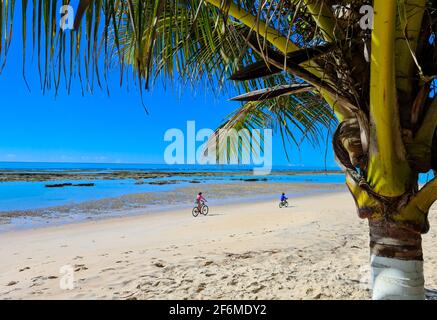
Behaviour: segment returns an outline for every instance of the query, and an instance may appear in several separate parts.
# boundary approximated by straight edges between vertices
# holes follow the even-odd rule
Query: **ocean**
[[[280,166],[274,167],[270,175],[262,176],[254,176],[251,167],[239,166],[175,166],[160,164],[119,164],[97,163],[42,163],[20,162],[0,162],[0,177],[4,178],[9,174],[14,173],[20,175],[41,173],[50,175],[60,173],[71,174],[72,178],[53,181],[49,182],[58,184],[67,183],[77,184],[88,183],[94,183],[93,187],[81,187],[47,188],[48,181],[12,181],[0,182],[0,212],[20,210],[29,210],[66,205],[78,204],[83,202],[108,198],[114,198],[132,194],[138,194],[146,192],[157,192],[168,191],[181,186],[187,186],[193,183],[223,183],[248,180],[253,181],[259,180],[276,183],[344,184],[344,175],[336,168],[325,168]],[[127,172],[131,171],[149,173],[168,173],[172,176],[147,178],[141,183],[134,179],[86,179],[87,174],[108,174],[123,171]],[[433,176],[429,175],[421,175],[421,184],[426,182]],[[184,174],[178,177],[178,173]]]

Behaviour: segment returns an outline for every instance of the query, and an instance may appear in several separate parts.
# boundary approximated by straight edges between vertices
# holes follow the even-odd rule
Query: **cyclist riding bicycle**
[[[285,193],[282,193],[281,200],[279,201],[284,202],[288,200],[288,199],[285,195]]]
[[[202,192],[199,192],[197,196],[196,200],[198,207],[199,212],[201,212],[202,201],[203,202],[207,202],[207,200],[202,196]]]

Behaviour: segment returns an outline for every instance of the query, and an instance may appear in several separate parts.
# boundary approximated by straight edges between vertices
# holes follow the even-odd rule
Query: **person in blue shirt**
[[[289,199],[285,196],[285,193],[282,193],[281,200],[281,202],[284,202]]]

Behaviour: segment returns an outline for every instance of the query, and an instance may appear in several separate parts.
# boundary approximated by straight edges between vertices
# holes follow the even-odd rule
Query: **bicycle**
[[[207,215],[209,211],[209,208],[202,200],[201,205],[200,213],[199,210],[198,205],[199,204],[195,203],[195,206],[192,211],[192,215],[195,217],[196,217],[200,214],[199,213],[203,214],[205,216]]]
[[[279,205],[279,208],[287,208],[288,206],[289,205],[287,200],[283,201],[281,201]]]

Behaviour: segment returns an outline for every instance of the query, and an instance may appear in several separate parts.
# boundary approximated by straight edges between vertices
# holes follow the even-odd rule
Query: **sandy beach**
[[[189,210],[180,209],[152,214],[107,219],[32,230],[13,231],[0,234],[0,299],[370,299],[367,224],[356,216],[354,202],[346,191],[291,199],[291,207],[279,210],[277,201],[270,201],[211,206],[209,215],[193,218]],[[434,208],[430,214],[431,232],[424,237],[426,288],[437,289],[437,271],[435,267],[437,260],[437,213]],[[74,269],[74,290],[62,290],[59,285],[63,275],[59,270],[66,265]]]

